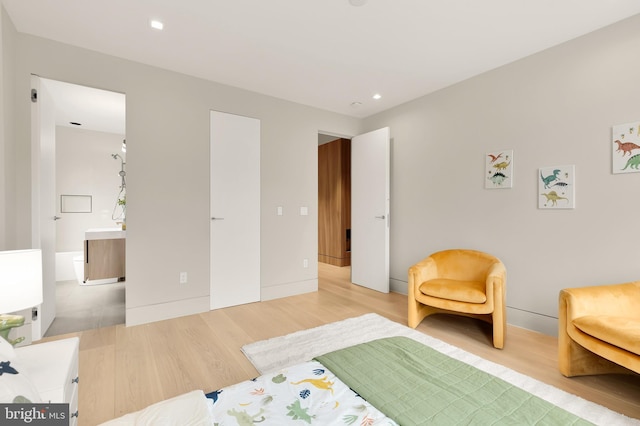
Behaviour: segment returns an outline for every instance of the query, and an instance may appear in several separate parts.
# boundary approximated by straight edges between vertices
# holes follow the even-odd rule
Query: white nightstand
[[[76,426],[78,415],[78,365],[79,337],[72,338],[15,348],[17,358],[27,371],[29,377],[36,388],[43,402],[60,403],[69,403],[70,426]]]

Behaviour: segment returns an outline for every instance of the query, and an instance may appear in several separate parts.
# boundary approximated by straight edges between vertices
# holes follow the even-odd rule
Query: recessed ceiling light
[[[376,100],[382,99],[380,98],[383,97],[379,94],[377,93],[373,95],[373,99]]]
[[[351,107],[356,108],[362,105],[362,103],[357,101],[350,103],[350,105]]]
[[[159,30],[163,30],[164,25],[161,21],[155,20],[151,20],[150,25],[153,28]]]

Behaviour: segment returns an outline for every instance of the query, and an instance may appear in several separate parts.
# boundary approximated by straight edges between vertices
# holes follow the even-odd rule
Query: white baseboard
[[[558,336],[558,319],[544,315],[508,307],[507,308],[507,324],[515,326],[553,336]]]
[[[208,295],[207,296],[165,303],[126,309],[126,326],[134,326],[164,320],[210,311],[210,299]]]
[[[133,326],[210,311],[210,301],[209,296],[205,296],[197,298],[153,305],[126,309],[126,326]],[[261,288],[261,301],[269,300],[317,291],[318,287],[318,279],[304,281]]]
[[[390,287],[390,291],[393,292],[406,295],[408,294],[408,285],[407,281],[398,280],[398,279],[391,278],[389,279]]]
[[[283,284],[266,287],[261,287],[261,301],[265,301],[312,292],[316,292],[318,289],[318,278],[310,280]]]

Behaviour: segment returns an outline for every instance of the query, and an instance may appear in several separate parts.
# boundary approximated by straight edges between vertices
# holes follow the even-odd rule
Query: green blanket
[[[401,425],[463,425],[468,424],[491,425],[501,424],[520,425],[586,425],[590,423],[546,401],[481,370],[443,354],[427,346],[406,337],[392,337],[350,347],[323,355],[316,358],[339,378],[366,400]]]

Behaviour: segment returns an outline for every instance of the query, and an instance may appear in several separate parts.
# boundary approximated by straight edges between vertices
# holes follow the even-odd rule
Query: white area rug
[[[433,348],[443,353],[502,379],[593,423],[600,425],[640,425],[640,420],[632,419],[603,407],[514,371],[498,364],[489,361],[405,326],[389,320],[377,314],[372,313],[348,319],[274,338],[249,344],[242,347],[243,352],[261,374],[276,371],[288,366],[310,360],[316,356],[350,346],[381,338],[395,336],[406,336]]]

